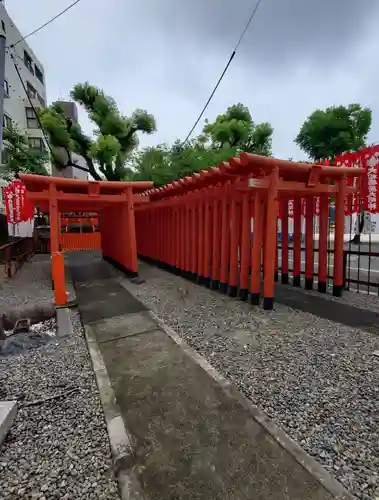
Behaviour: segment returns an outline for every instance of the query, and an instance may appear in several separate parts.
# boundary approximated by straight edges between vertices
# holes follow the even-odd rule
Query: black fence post
[[[343,288],[346,290],[348,290],[347,283],[346,285],[347,271],[347,251],[344,250],[343,255]]]

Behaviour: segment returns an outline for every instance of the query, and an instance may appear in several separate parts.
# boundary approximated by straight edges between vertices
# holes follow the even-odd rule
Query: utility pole
[[[3,150],[3,133],[4,111],[4,94],[5,66],[6,44],[6,37],[0,33],[0,156]]]

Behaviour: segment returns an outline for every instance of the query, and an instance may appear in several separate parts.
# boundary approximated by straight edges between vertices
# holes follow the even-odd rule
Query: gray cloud
[[[128,114],[138,107],[146,108],[156,116],[159,131],[153,136],[140,138],[142,145],[174,141],[177,137],[184,138],[194,122],[223,68],[254,5],[254,0],[225,1],[215,0],[140,0],[134,3],[123,0],[82,0],[74,9],[46,29],[30,38],[30,45],[45,66],[49,100],[67,96],[75,82],[87,80],[101,87],[116,99],[122,112]],[[292,141],[304,120],[315,108],[358,102],[373,108],[374,120],[369,140],[377,143],[379,135],[379,117],[375,114],[379,104],[379,97],[376,90],[379,73],[376,63],[379,41],[375,18],[378,13],[379,3],[375,0],[263,0],[239,51],[206,113],[211,119],[235,102],[242,102],[249,106],[255,121],[270,121],[274,128],[274,154],[280,157],[304,158]],[[34,0],[13,0],[6,2],[7,9],[23,33],[27,33],[66,6],[68,0]],[[82,122],[87,131],[91,131],[91,125],[83,112]],[[202,123],[195,132],[200,132]]]
[[[370,19],[379,12],[379,3],[375,0],[366,0],[362,2],[355,0],[262,0],[241,47],[240,52],[251,65],[259,64],[267,67],[272,66],[295,65],[305,59],[317,62],[330,61],[344,57],[364,35],[365,27]],[[187,1],[167,0],[160,2],[142,2],[148,6],[146,16],[162,28],[167,38],[174,42],[180,35],[186,44],[202,46],[203,51],[222,52],[227,55],[231,52],[251,13],[256,0],[221,1],[217,0],[197,0]]]

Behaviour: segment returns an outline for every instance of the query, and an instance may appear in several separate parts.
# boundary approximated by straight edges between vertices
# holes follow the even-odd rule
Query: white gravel
[[[23,264],[22,268],[16,273],[12,279],[0,284],[0,311],[11,309],[21,309],[35,305],[41,306],[53,304],[53,294],[51,276],[51,264],[50,255],[40,254],[36,254],[33,258]]]
[[[376,313],[379,313],[379,297],[372,286],[370,294],[362,288],[358,291],[353,289],[343,291],[342,297],[334,297],[332,294],[332,286],[330,286],[327,294],[320,295],[327,298],[332,301],[341,302],[358,308],[367,309]],[[319,297],[320,293],[316,289],[317,285],[315,284],[313,290],[306,290],[304,285],[304,281],[302,278],[301,282],[302,292]],[[280,274],[279,279],[280,281]]]
[[[0,453],[0,499],[20,499],[47,500],[51,499],[72,500],[114,500],[119,499],[111,461],[109,442],[98,392],[85,342],[79,317],[76,312],[72,312],[75,336],[63,338],[53,338],[49,344],[12,356],[0,357],[0,382],[8,399],[17,399],[21,402],[15,421]],[[27,403],[72,390],[65,397],[31,406]]]
[[[354,494],[364,500],[379,500],[379,337],[279,305],[270,313],[210,291],[143,263],[140,274],[147,282],[137,286],[124,279],[124,285],[169,325],[216,368],[227,377],[258,406],[262,409],[310,454]]]

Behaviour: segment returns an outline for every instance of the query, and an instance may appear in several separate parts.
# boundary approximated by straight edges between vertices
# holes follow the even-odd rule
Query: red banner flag
[[[9,223],[14,224],[14,216],[13,189],[11,184],[4,188],[4,197],[7,220]]]
[[[349,152],[335,157],[335,164],[339,167],[356,168],[361,166],[361,153],[357,152],[351,153]],[[346,196],[344,201],[345,207],[345,215],[349,216],[359,211],[359,205],[357,193],[353,193]],[[358,183],[358,179],[350,177],[347,180],[347,186],[353,187],[357,189]]]
[[[366,173],[363,178],[363,182],[364,210],[368,212],[375,213],[379,213],[379,195],[378,191],[379,159],[379,145],[365,148],[361,149],[361,155],[363,166],[366,170]]]
[[[13,180],[4,190],[5,204],[8,223],[15,224],[32,219],[34,215],[34,206],[27,198],[27,194],[26,187],[22,181],[18,180]]]

